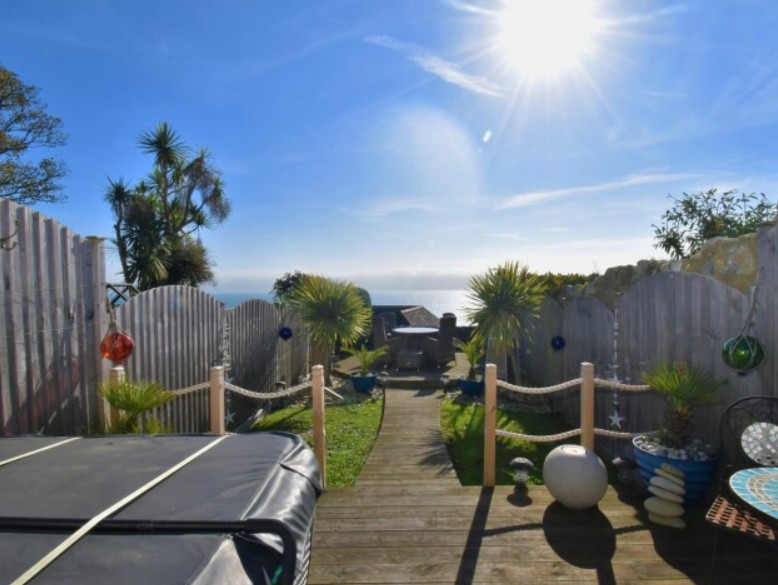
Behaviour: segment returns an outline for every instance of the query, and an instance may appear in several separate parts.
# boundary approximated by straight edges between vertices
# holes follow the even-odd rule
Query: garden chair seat
[[[734,473],[743,470],[776,465],[774,458],[776,445],[772,444],[769,436],[754,445],[754,430],[772,429],[774,425],[778,425],[778,398],[766,396],[751,396],[737,400],[729,405],[722,414],[719,425],[721,461],[721,468],[718,492],[706,515],[706,522],[717,529],[714,538],[711,572],[711,583],[718,574],[716,565],[718,560],[720,535],[724,533],[744,535],[760,541],[775,548],[778,553],[778,523],[747,505],[730,488],[730,479]]]

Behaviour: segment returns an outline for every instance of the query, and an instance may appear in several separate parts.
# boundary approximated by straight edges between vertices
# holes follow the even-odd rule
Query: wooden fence
[[[579,364],[584,361],[593,363],[598,370],[627,383],[641,383],[641,375],[659,361],[686,361],[704,367],[727,382],[723,389],[720,404],[696,409],[698,430],[705,440],[715,441],[719,416],[727,404],[744,396],[759,394],[778,396],[777,342],[778,336],[778,260],[775,252],[778,241],[778,227],[760,231],[759,279],[754,297],[755,307],[749,332],[762,342],[766,354],[764,363],[743,377],[725,365],[721,356],[722,343],[728,338],[739,334],[748,318],[753,297],[707,276],[682,272],[664,272],[642,279],[619,296],[613,309],[594,297],[580,296],[558,300],[546,299],[531,338],[523,340],[521,355],[522,365],[533,385],[548,386],[576,377]],[[647,397],[624,396],[618,398],[620,414],[626,418],[624,425],[626,429],[638,431],[660,426],[665,406],[660,396]],[[580,402],[572,391],[553,398],[553,405],[570,421],[579,420]],[[595,415],[598,424],[603,426],[614,410],[609,401],[598,401]],[[558,334],[566,341],[564,349],[555,350],[549,341]]]
[[[0,200],[0,311],[0,412],[3,436],[31,433],[66,435],[94,433],[104,430],[108,412],[97,392],[99,384],[108,379],[109,363],[102,359],[99,346],[110,320],[106,298],[104,239],[79,235],[52,219],[7,200]],[[229,368],[227,376],[243,387],[258,391],[272,390],[279,380],[291,386],[309,371],[307,334],[298,322],[264,301],[252,301],[230,310],[205,292],[189,287],[161,287],[141,294],[113,310],[117,322],[135,338],[135,353],[125,362],[130,380],[158,380],[167,388],[179,388],[207,381],[210,366],[224,364]],[[200,391],[158,412],[167,426],[183,433],[207,429],[208,393]],[[288,325],[296,335],[286,343],[278,338],[279,325]]]
[[[129,380],[159,381],[167,389],[185,388],[208,381],[210,367],[223,364],[228,381],[243,388],[258,392],[269,392],[280,382],[291,385],[307,373],[308,344],[306,331],[291,315],[287,316],[273,305],[261,300],[250,300],[233,309],[225,309],[221,303],[206,292],[187,286],[165,286],[146,291],[113,310],[117,324],[132,336],[136,347],[134,354],[124,363]],[[169,428],[179,432],[201,432],[208,428],[208,392],[196,392],[157,409],[154,413]],[[233,428],[253,415],[256,405],[237,396],[229,396],[227,409]],[[294,333],[293,338],[284,342],[277,333],[282,325],[289,326]]]
[[[7,200],[0,199],[0,273],[3,277],[0,292],[0,408],[3,436],[32,433],[61,434],[83,434],[103,428],[104,416],[102,400],[98,399],[94,389],[108,370],[99,354],[99,343],[106,330],[104,244],[103,239],[82,237],[50,218]]]

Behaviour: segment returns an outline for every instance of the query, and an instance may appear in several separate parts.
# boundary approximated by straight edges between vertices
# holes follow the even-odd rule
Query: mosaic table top
[[[778,519],[778,467],[760,467],[742,470],[732,475],[729,482],[732,490],[740,499],[757,510],[773,518]]]

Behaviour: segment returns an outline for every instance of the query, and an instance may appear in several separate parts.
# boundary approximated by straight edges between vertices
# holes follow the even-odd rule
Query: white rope
[[[568,439],[577,436],[581,434],[581,429],[576,429],[553,435],[532,435],[496,429],[496,435],[504,437],[533,442],[553,442]],[[619,439],[631,439],[638,435],[643,433],[619,432],[605,429],[595,428],[594,431],[595,435]]]
[[[181,389],[169,391],[177,396],[181,396],[210,388],[210,382],[204,382],[199,384],[191,386]]]
[[[265,393],[260,393],[252,391],[227,383],[225,385],[225,389],[235,393],[258,401],[265,400],[270,400],[290,396],[308,389],[312,388],[312,383],[308,381],[299,385],[286,389],[278,391]]]
[[[0,461],[0,467],[45,451],[56,448],[70,442],[80,439],[82,437],[73,437],[58,442],[32,451],[27,452],[5,460]]]
[[[324,388],[323,386],[324,391],[334,396],[340,400],[344,400],[343,396],[340,395],[333,390],[325,386]]]
[[[509,384],[501,380],[497,380],[497,387],[513,392],[535,395],[548,394],[571,388],[578,386],[582,383],[582,379],[578,378],[554,386],[535,388],[523,387]]]
[[[552,435],[532,435],[519,433],[498,429],[496,431],[496,435],[504,437],[533,442],[553,442],[568,439],[577,436],[581,434],[581,429],[576,429],[565,432]]]
[[[204,447],[186,458],[142,486],[121,500],[104,510],[84,524],[80,528],[42,558],[12,583],[10,585],[24,585],[28,583],[53,562],[79,541],[103,520],[120,510],[156,486],[228,437],[230,435],[223,435],[212,441]]]
[[[641,392],[650,391],[651,387],[648,385],[631,385],[604,379],[596,378],[594,380],[596,386],[598,386],[615,390],[629,392]]]
[[[631,439],[638,435],[643,433],[622,432],[605,429],[595,428],[594,431],[595,435],[600,436],[608,437],[618,439]]]

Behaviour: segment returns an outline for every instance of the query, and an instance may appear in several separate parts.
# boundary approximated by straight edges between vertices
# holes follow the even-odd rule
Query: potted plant
[[[456,339],[453,345],[464,354],[469,366],[467,377],[458,379],[457,385],[463,394],[474,396],[481,394],[484,388],[484,381],[477,376],[476,367],[481,358],[485,355],[484,345],[481,337],[477,335],[473,335],[466,343]]]
[[[693,410],[695,406],[716,403],[719,398],[719,390],[725,381],[716,378],[702,368],[681,362],[671,363],[663,362],[656,365],[652,371],[643,375],[644,382],[666,399],[668,407],[665,413],[663,428],[657,432],[638,435],[633,439],[634,451],[641,475],[648,481],[665,462],[683,472],[686,485],[685,499],[687,503],[696,500],[705,495],[717,465],[717,456],[713,446],[694,436]]]
[[[359,364],[359,374],[351,374],[351,380],[355,391],[363,393],[368,393],[373,390],[376,384],[377,376],[370,372],[370,368],[377,359],[386,354],[388,346],[384,345],[372,350],[367,349],[364,343],[358,349],[348,347],[344,348],[345,352],[355,357]]]

